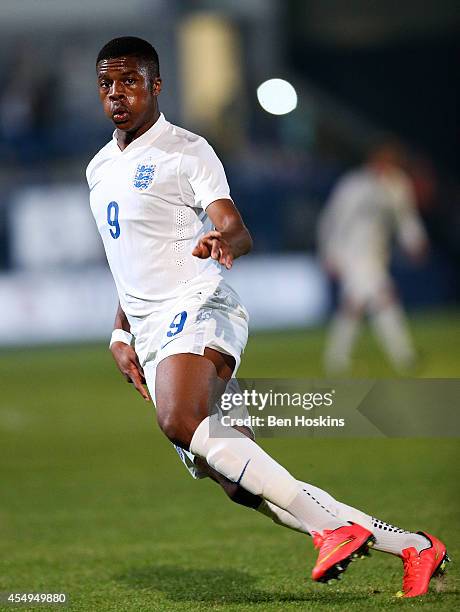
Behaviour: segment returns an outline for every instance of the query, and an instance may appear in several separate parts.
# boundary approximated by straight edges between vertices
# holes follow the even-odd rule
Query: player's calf
[[[213,480],[220,485],[231,501],[243,506],[255,509],[259,508],[262,502],[262,498],[251,493],[236,483],[232,482],[212,468],[207,464],[205,460],[196,456],[194,461],[201,473],[205,473]]]

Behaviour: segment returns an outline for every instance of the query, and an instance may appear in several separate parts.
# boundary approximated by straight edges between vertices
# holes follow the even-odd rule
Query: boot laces
[[[417,584],[420,578],[423,571],[423,561],[420,555],[415,551],[409,551],[407,555],[405,555],[403,559],[404,575],[404,582],[403,586],[405,593],[416,584]]]

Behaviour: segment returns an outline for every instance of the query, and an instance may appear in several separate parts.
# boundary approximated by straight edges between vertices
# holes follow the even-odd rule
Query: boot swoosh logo
[[[345,540],[339,544],[330,552],[326,555],[320,560],[318,560],[318,565],[323,563],[330,557],[338,550],[347,544],[353,541],[353,537]]]

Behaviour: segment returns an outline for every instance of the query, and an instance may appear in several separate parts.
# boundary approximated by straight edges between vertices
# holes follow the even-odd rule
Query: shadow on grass
[[[116,580],[134,589],[162,592],[170,601],[181,602],[250,603],[300,602],[304,601],[340,604],[356,603],[369,598],[368,594],[346,591],[342,592],[332,591],[325,587],[323,592],[290,592],[287,586],[285,591],[281,587],[272,591],[259,589],[256,585],[257,577],[245,571],[217,568],[213,570],[205,569],[182,567],[174,565],[153,565],[148,567],[133,568],[122,574],[115,576]]]

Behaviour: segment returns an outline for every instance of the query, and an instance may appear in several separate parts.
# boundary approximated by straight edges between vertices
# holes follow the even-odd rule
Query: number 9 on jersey
[[[119,214],[119,206],[117,202],[113,201],[108,204],[107,210],[107,221],[110,228],[110,233],[113,239],[117,239],[120,235],[121,232],[118,218]]]

